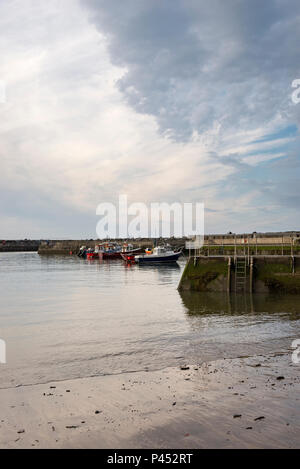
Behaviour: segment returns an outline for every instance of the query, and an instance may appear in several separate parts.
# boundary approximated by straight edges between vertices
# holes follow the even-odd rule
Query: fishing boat
[[[98,259],[99,257],[99,255],[97,251],[90,248],[86,251],[86,258],[89,260]]]
[[[135,247],[131,244],[124,243],[122,249],[122,253],[125,254],[133,254],[135,255],[143,253],[143,249],[139,248],[133,248]]]
[[[98,258],[98,254],[91,248],[87,248],[86,246],[82,246],[79,251],[78,253],[78,257],[91,260],[92,259]]]
[[[144,252],[143,249],[139,248],[133,248],[135,247],[131,244],[124,243],[121,254],[122,259],[127,262],[134,262],[135,260],[135,256]]]
[[[78,257],[85,258],[86,258],[87,248],[86,246],[82,246],[79,250],[78,255],[77,253]]]
[[[131,244],[124,243],[123,246],[117,244],[112,242],[104,242],[106,243],[97,244],[94,249],[82,246],[77,256],[85,258],[89,260],[100,259],[120,259],[121,257],[125,260],[128,260],[122,256],[134,256],[143,252],[142,248],[136,248]]]
[[[114,243],[108,242],[103,244],[96,246],[95,251],[97,251],[99,259],[116,259],[121,258],[121,253],[122,247]]]
[[[140,255],[135,256],[135,262],[140,263],[138,264],[160,263],[169,263],[176,262],[182,254],[181,250],[176,252],[171,249],[170,246],[158,246],[153,249],[153,252],[149,254],[147,253]]]
[[[135,256],[137,256],[133,253],[123,253],[122,251],[121,255],[122,259],[126,262],[130,263],[134,263],[135,261]]]

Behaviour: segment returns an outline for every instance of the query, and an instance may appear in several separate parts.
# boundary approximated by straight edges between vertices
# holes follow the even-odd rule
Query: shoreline
[[[96,448],[119,449],[146,448],[169,449],[184,448],[299,448],[300,425],[299,404],[300,378],[299,366],[292,363],[289,353],[246,358],[225,359],[199,365],[189,365],[187,371],[176,368],[86,378],[20,387],[0,390],[1,407],[0,426],[0,448]]]

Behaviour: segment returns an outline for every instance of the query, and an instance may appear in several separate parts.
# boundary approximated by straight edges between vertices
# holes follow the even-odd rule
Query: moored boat
[[[97,259],[99,258],[98,253],[96,250],[88,249],[86,252],[86,258],[89,260]]]
[[[135,262],[135,254],[133,253],[123,253],[122,251],[121,256],[124,261],[132,263]]]
[[[101,259],[116,259],[121,258],[121,246],[118,245],[114,243],[108,242],[102,244],[97,246],[98,256]]]
[[[170,263],[175,262],[178,260],[182,253],[181,251],[176,252],[172,250],[169,246],[159,246],[154,248],[152,253],[151,254],[145,253],[147,254],[139,255],[135,256],[135,262],[140,263],[138,264],[159,263]]]
[[[136,248],[131,244],[124,243],[123,246],[117,244],[112,242],[104,242],[106,243],[97,244],[94,249],[82,246],[77,256],[85,258],[89,260],[100,259],[118,259],[122,258],[127,261],[128,261],[131,256],[133,261],[135,256],[144,252],[142,248]]]
[[[125,260],[132,260],[131,258],[133,255],[133,261],[135,255],[141,254],[145,251],[144,250],[138,247],[139,248],[133,248],[135,247],[131,244],[124,243],[123,247],[122,248],[121,257]]]

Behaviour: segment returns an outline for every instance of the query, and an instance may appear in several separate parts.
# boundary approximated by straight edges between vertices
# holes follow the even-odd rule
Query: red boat
[[[116,259],[121,258],[121,251],[101,251],[103,252],[99,252],[99,258],[102,259]]]
[[[122,250],[121,255],[122,259],[126,261],[127,262],[134,262],[135,260],[135,256],[144,252],[144,250],[140,248],[133,248],[133,245],[129,244],[124,244]]]
[[[92,251],[87,251],[86,254],[86,258],[89,260],[98,259],[99,257],[99,256],[98,252]]]
[[[122,258],[127,261],[129,261],[129,258],[125,258],[122,256],[132,256],[133,260],[135,255],[142,254],[143,250],[139,248],[133,248],[133,245],[125,243],[122,247],[114,243],[107,242],[102,244],[96,245],[93,251],[90,247],[86,252],[86,257],[88,260],[99,259],[118,259]]]
[[[135,262],[135,255],[137,254],[131,253],[121,253],[121,256],[124,261],[129,262]]]

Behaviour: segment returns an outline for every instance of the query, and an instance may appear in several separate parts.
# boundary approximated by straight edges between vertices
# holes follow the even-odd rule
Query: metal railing
[[[188,251],[190,257],[209,256],[207,257],[216,256],[232,256],[236,257],[241,256],[245,256],[249,258],[252,256],[291,256],[300,255],[300,244],[292,242],[291,243],[271,244],[258,244],[260,243],[252,244],[214,244],[206,243],[201,248]]]

